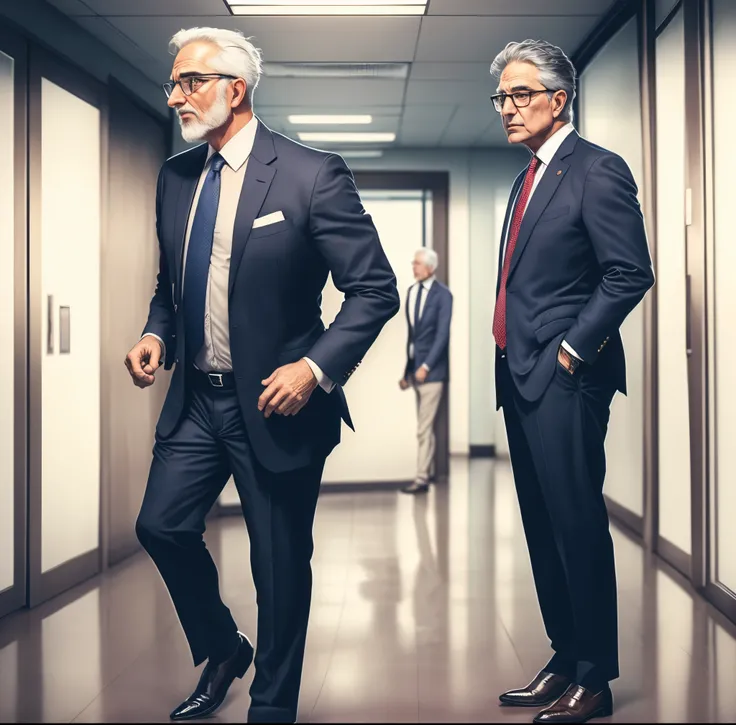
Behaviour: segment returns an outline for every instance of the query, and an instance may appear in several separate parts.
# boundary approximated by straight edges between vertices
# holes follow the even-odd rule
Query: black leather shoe
[[[208,662],[192,695],[169,714],[171,720],[186,720],[208,716],[215,712],[224,701],[228,691],[234,679],[243,677],[253,661],[254,649],[246,636],[239,632],[240,643],[232,656],[221,663],[214,665]]]
[[[402,488],[401,491],[408,494],[414,494],[427,493],[429,489],[429,484],[426,482],[420,481],[416,481],[411,484]]]
[[[611,716],[613,711],[613,699],[611,689],[607,686],[599,692],[594,693],[574,683],[555,703],[540,712],[534,719],[533,723],[584,723],[593,718]]]
[[[571,680],[562,675],[550,673],[542,670],[526,687],[505,692],[499,698],[500,702],[506,705],[529,707],[542,707],[555,702],[568,688],[571,684]]]

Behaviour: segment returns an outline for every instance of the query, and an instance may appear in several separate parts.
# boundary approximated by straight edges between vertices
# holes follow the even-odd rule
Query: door
[[[0,30],[0,336],[11,356],[0,377],[0,617],[26,603],[26,548],[26,501],[25,490],[26,468],[25,450],[26,442],[26,233],[26,44]]]
[[[100,278],[103,97],[102,90],[56,59],[33,51],[30,84],[30,358],[30,508],[29,529],[30,605],[35,605],[100,571]]]

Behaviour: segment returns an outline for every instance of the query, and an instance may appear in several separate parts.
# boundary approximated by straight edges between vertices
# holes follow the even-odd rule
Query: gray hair
[[[437,269],[438,263],[438,256],[436,252],[432,249],[425,247],[421,247],[415,252],[415,257],[420,254],[424,257],[424,262],[430,269],[433,273]]]
[[[499,78],[507,65],[513,62],[524,62],[533,64],[539,70],[539,80],[547,88],[551,89],[546,96],[551,100],[554,90],[564,90],[567,95],[566,103],[560,115],[560,120],[572,122],[573,118],[573,103],[576,93],[576,71],[568,56],[558,47],[547,42],[528,39],[521,42],[510,42],[496,57],[491,66],[490,71],[493,76]]]
[[[255,47],[241,32],[233,30],[203,27],[195,27],[177,32],[171,39],[169,45],[170,52],[175,55],[184,47],[194,42],[208,42],[218,46],[222,50],[209,64],[215,72],[235,76],[244,80],[246,84],[246,95],[248,104],[251,108],[253,104],[253,95],[262,74],[262,57],[261,50]]]

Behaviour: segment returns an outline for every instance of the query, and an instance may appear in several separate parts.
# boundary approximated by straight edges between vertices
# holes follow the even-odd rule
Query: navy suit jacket
[[[352,174],[340,156],[308,148],[268,129],[259,119],[253,150],[249,158],[234,227],[229,282],[229,326],[233,372],[245,426],[256,457],[269,470],[280,473],[309,465],[329,453],[340,440],[341,417],[352,427],[343,387],[385,324],[401,307],[395,278],[371,218],[363,208]],[[161,266],[144,333],[157,333],[167,345],[166,369],[176,365],[157,427],[157,435],[166,438],[176,429],[186,406],[185,369],[192,362],[185,360],[184,323],[181,311],[182,260],[187,219],[209,146],[205,143],[167,160],[159,173],[156,204]],[[329,395],[317,386],[306,406],[295,416],[272,415],[267,420],[256,404],[265,387],[260,383],[277,368],[306,356],[313,360],[336,385]],[[330,271],[336,287],[346,295],[338,316],[326,331],[321,319],[321,295]],[[277,211],[283,212],[285,220],[252,229],[255,218]]]
[[[446,286],[435,279],[428,293],[419,322],[414,329],[411,325],[411,316],[409,308],[409,294],[405,306],[408,328],[406,376],[415,372],[425,362],[430,368],[426,382],[439,382],[449,380],[449,349],[450,327],[452,312],[452,294]],[[413,342],[414,348],[414,358],[410,358],[410,348]]]
[[[554,373],[559,346],[564,338],[586,364],[600,366],[614,388],[626,394],[625,358],[619,327],[655,282],[643,218],[637,198],[637,188],[628,166],[621,157],[587,141],[574,132],[566,138],[543,175],[525,213],[511,262],[507,284],[506,320],[508,365],[514,385],[524,399],[535,402],[544,393]],[[513,202],[526,174],[525,168],[513,185],[504,225],[504,237],[511,218]],[[497,407],[503,405],[503,394],[496,373]],[[496,295],[499,289],[503,246],[502,237]]]

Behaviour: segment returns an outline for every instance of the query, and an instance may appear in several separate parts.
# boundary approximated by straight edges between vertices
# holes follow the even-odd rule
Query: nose
[[[503,103],[502,110],[502,114],[505,116],[512,116],[516,115],[517,110],[510,96],[506,96]]]
[[[172,108],[175,108],[182,105],[186,102],[186,98],[181,90],[179,85],[175,85],[173,90],[171,94],[167,100],[167,105]]]

